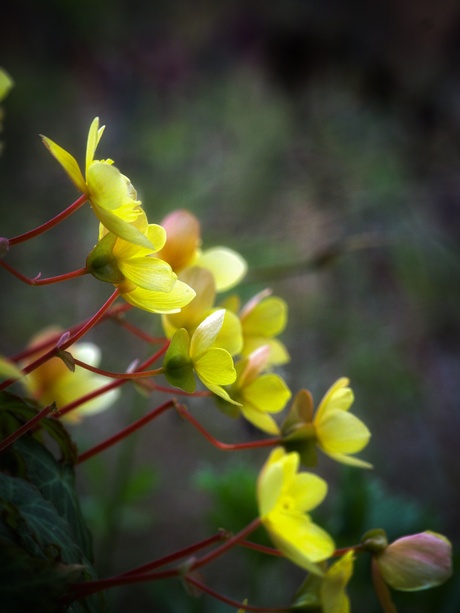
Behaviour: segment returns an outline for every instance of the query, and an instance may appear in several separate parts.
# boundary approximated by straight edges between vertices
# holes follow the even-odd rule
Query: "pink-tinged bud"
[[[452,571],[452,546],[446,537],[433,532],[428,531],[421,533],[407,536],[399,539],[390,544],[384,551],[375,557],[381,574],[385,582],[394,589],[404,591],[414,591],[426,589],[440,585],[450,578]]]
[[[196,217],[191,213],[183,208],[172,212],[163,219],[161,223],[167,234],[167,238],[166,243],[157,256],[169,263],[174,271],[178,272],[192,263],[194,259],[201,242],[200,235],[200,224]]]

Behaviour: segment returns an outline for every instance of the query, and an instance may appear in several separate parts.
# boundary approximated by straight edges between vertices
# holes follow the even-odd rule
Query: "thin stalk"
[[[81,361],[73,357],[73,362],[78,366],[94,373],[104,376],[108,378],[123,379],[139,379],[149,377],[153,377],[161,374],[165,371],[163,367],[151,370],[120,373],[116,373],[108,371],[103,370]]]
[[[86,194],[83,194],[72,204],[59,214],[43,224],[32,230],[7,240],[10,246],[12,246],[24,242],[42,234],[54,227],[64,220],[80,208],[87,200]]]
[[[218,533],[199,542],[170,554],[152,562],[139,566],[117,576],[124,577],[143,573],[154,570],[157,568],[176,561],[185,557],[189,556],[198,551],[228,538],[228,534],[224,530],[220,530]]]
[[[41,279],[40,277],[41,273],[34,278],[30,278],[24,275],[15,269],[4,260],[0,260],[0,266],[1,266],[18,279],[27,284],[33,286],[38,286],[54,284],[80,277],[85,275],[89,272],[86,267],[57,276]]]
[[[371,568],[372,580],[377,597],[383,609],[384,613],[397,613],[397,610],[392,600],[390,591],[388,587],[384,581],[382,577],[379,569],[378,564],[374,556],[372,557]]]
[[[172,399],[150,411],[139,419],[123,429],[119,432],[79,455],[77,459],[76,463],[81,463],[117,443],[142,427],[160,415],[165,411],[175,405],[175,400]]]
[[[285,613],[290,610],[290,605],[279,607],[268,607],[252,605],[232,599],[211,588],[195,578],[191,576],[187,575],[184,580],[201,591],[222,602],[232,607],[246,611],[262,613]]]
[[[52,411],[54,410],[54,405],[49,405],[43,409],[36,415],[17,430],[9,435],[4,440],[0,442],[0,453],[6,449],[13,443],[36,425]]]
[[[181,416],[187,420],[214,446],[223,451],[233,451],[275,446],[281,444],[282,439],[278,437],[267,439],[242,443],[228,444],[222,442],[213,437],[188,411],[183,405],[177,405],[177,409]]]
[[[190,571],[194,571],[204,566],[222,555],[252,533],[260,526],[261,522],[260,518],[256,518],[242,530],[230,538],[224,543],[209,553],[196,560],[189,568]]]

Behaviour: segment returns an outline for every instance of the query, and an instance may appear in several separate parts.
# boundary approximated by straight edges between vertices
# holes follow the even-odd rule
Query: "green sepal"
[[[316,440],[314,436],[314,432],[312,424],[298,423],[288,434],[284,435],[282,444],[287,452],[292,452],[294,451],[298,453],[302,464],[309,467],[316,466],[317,462]]]
[[[361,541],[361,545],[362,549],[367,551],[371,553],[377,554],[382,552],[386,549],[388,545],[388,541],[386,533],[383,529],[378,528],[376,529],[372,529],[368,531],[362,536]]]
[[[169,383],[189,393],[193,393],[196,388],[196,381],[193,368],[193,364],[190,357],[190,337],[185,327],[176,331],[172,338],[164,359],[163,366],[165,376]]]
[[[298,589],[294,597],[293,601],[288,610],[291,611],[308,611],[308,613],[321,613],[323,609],[322,610],[320,591],[322,580],[322,578],[312,573],[310,573]]]
[[[87,257],[86,264],[87,269],[93,276],[102,281],[114,284],[120,284],[125,281],[125,277],[118,268],[117,261],[113,254],[113,250],[117,237],[111,233],[107,233],[96,245]]]

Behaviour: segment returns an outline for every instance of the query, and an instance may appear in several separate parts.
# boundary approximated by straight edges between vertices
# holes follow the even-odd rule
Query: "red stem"
[[[253,532],[260,526],[261,522],[260,518],[256,518],[242,530],[230,538],[223,544],[194,562],[190,567],[190,571],[197,570],[217,558],[237,544],[246,537]]]
[[[120,373],[115,373],[108,371],[103,370],[81,361],[73,357],[73,362],[78,366],[87,370],[95,373],[109,378],[122,379],[140,379],[146,377],[153,377],[163,373],[164,371],[163,367],[156,369],[152,370]]]
[[[215,535],[185,548],[154,561],[140,566],[117,576],[124,577],[147,572],[175,561],[188,556],[217,542],[228,538],[227,534],[223,529]]]
[[[41,273],[32,279],[24,275],[2,260],[0,260],[0,265],[18,279],[27,284],[33,286],[48,285],[57,283],[80,277],[89,273],[86,267],[57,276],[41,279],[40,277]]]
[[[72,204],[52,219],[32,230],[7,240],[10,246],[12,246],[26,241],[42,234],[57,225],[68,217],[81,207],[87,200],[87,196],[83,194]]]
[[[265,447],[270,447],[278,445],[281,443],[282,439],[279,437],[243,443],[227,444],[217,440],[193,417],[183,405],[177,405],[178,412],[186,419],[214,446],[223,451],[232,451]]]
[[[131,574],[130,572],[110,578],[85,582],[70,586],[70,591],[75,594],[76,599],[83,598],[95,593],[114,587],[118,587],[124,585],[181,576],[184,574],[183,569],[180,567],[158,572],[150,573]],[[229,539],[222,545],[203,557],[191,564],[187,572],[193,571],[207,564],[220,556],[257,528],[260,524],[260,520],[258,517],[241,531]]]
[[[193,585],[214,598],[230,606],[247,611],[252,611],[262,613],[285,613],[290,610],[290,604],[283,607],[266,607],[246,604],[230,598],[220,593],[194,578],[188,575],[187,574],[185,581]]]
[[[27,432],[37,424],[44,418],[52,411],[54,410],[54,405],[49,405],[43,409],[38,413],[31,419],[24,424],[17,430],[8,436],[2,441],[0,443],[0,453],[6,449],[19,438]]]
[[[152,410],[142,417],[116,434],[103,441],[97,445],[79,455],[77,459],[76,463],[81,463],[115,444],[121,440],[142,427],[160,415],[165,411],[175,405],[175,400],[171,399]],[[72,409],[68,408],[67,411]]]

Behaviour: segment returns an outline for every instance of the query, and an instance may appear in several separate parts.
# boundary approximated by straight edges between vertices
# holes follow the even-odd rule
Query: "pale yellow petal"
[[[354,415],[340,410],[326,412],[322,420],[314,422],[319,444],[323,450],[329,453],[337,453],[344,454],[356,453],[362,450],[368,443],[371,435],[365,424]]]
[[[233,361],[229,353],[223,349],[217,348],[211,348],[197,359],[193,361],[194,368],[197,374],[206,386],[209,383],[220,385],[228,385],[234,382],[236,378],[236,372],[234,368]],[[190,352],[192,353],[192,348]]]
[[[353,402],[354,398],[352,390],[348,387],[349,379],[345,377],[342,377],[333,384],[326,393],[317,409],[315,419],[318,420],[322,419],[323,413],[324,413],[332,409],[337,409],[345,411],[348,410]]]
[[[271,373],[262,375],[246,386],[241,391],[244,404],[249,403],[263,412],[275,413],[282,410],[291,396],[291,392],[281,377],[276,374]]]
[[[68,176],[80,192],[88,195],[88,189],[85,181],[77,162],[73,156],[50,139],[44,136],[41,137],[43,142],[50,152],[61,165],[64,169]]]
[[[323,501],[327,494],[328,488],[326,481],[317,475],[307,472],[303,472],[294,476],[287,489],[286,492],[293,500],[296,508],[303,512],[309,511],[317,506]]]
[[[167,263],[160,259],[146,256],[135,257],[117,261],[118,266],[123,275],[138,286],[144,289],[165,292],[170,292],[173,288],[176,282],[176,275],[172,272],[171,268]]]
[[[104,126],[99,129],[99,119],[100,118],[96,117],[91,124],[88,135],[86,153],[86,161],[85,168],[87,173],[89,167],[93,161],[96,148],[104,130]]]
[[[175,284],[173,289],[169,292],[161,292],[148,290],[138,287],[127,293],[122,294],[123,298],[132,305],[147,311],[155,313],[167,313],[176,312],[191,301],[195,295],[193,290],[190,287],[178,280]]]
[[[259,476],[257,487],[259,514],[262,520],[266,516],[275,508],[278,499],[281,493],[284,477],[282,467],[278,461],[271,461],[269,459],[262,470]],[[278,447],[276,451],[276,456],[279,456]]]
[[[113,211],[123,205],[128,198],[126,181],[121,173],[115,166],[99,161],[95,161],[87,168],[86,177],[91,203],[106,210]]]
[[[243,330],[244,342],[243,348],[241,354],[246,357],[260,347],[266,345],[270,347],[268,363],[272,365],[282,365],[290,361],[290,356],[284,344],[277,339],[260,336],[244,336],[244,332]]]
[[[247,312],[242,314],[242,322],[244,333],[249,336],[262,336],[271,337],[280,334],[286,326],[287,320],[287,303],[282,299],[278,297],[267,297],[259,302],[256,306]]]
[[[280,429],[277,423],[270,415],[259,410],[253,406],[243,402],[240,410],[245,419],[262,431],[275,436],[280,434]]]
[[[199,255],[197,259],[194,261],[194,265],[211,271],[215,280],[216,288],[218,292],[227,290],[239,283],[246,273],[247,269],[247,265],[245,261],[239,254],[232,250],[224,247],[216,247],[207,250]]]
[[[205,352],[209,350],[214,343],[222,327],[225,314],[225,310],[220,309],[210,315],[198,326],[193,334],[191,341],[190,353],[191,357],[195,360],[199,359]]]
[[[100,207],[92,205],[94,212],[99,220],[106,229],[116,236],[121,238],[128,242],[141,246],[153,251],[153,246],[147,237],[143,234],[133,225],[125,221],[112,212]]]

